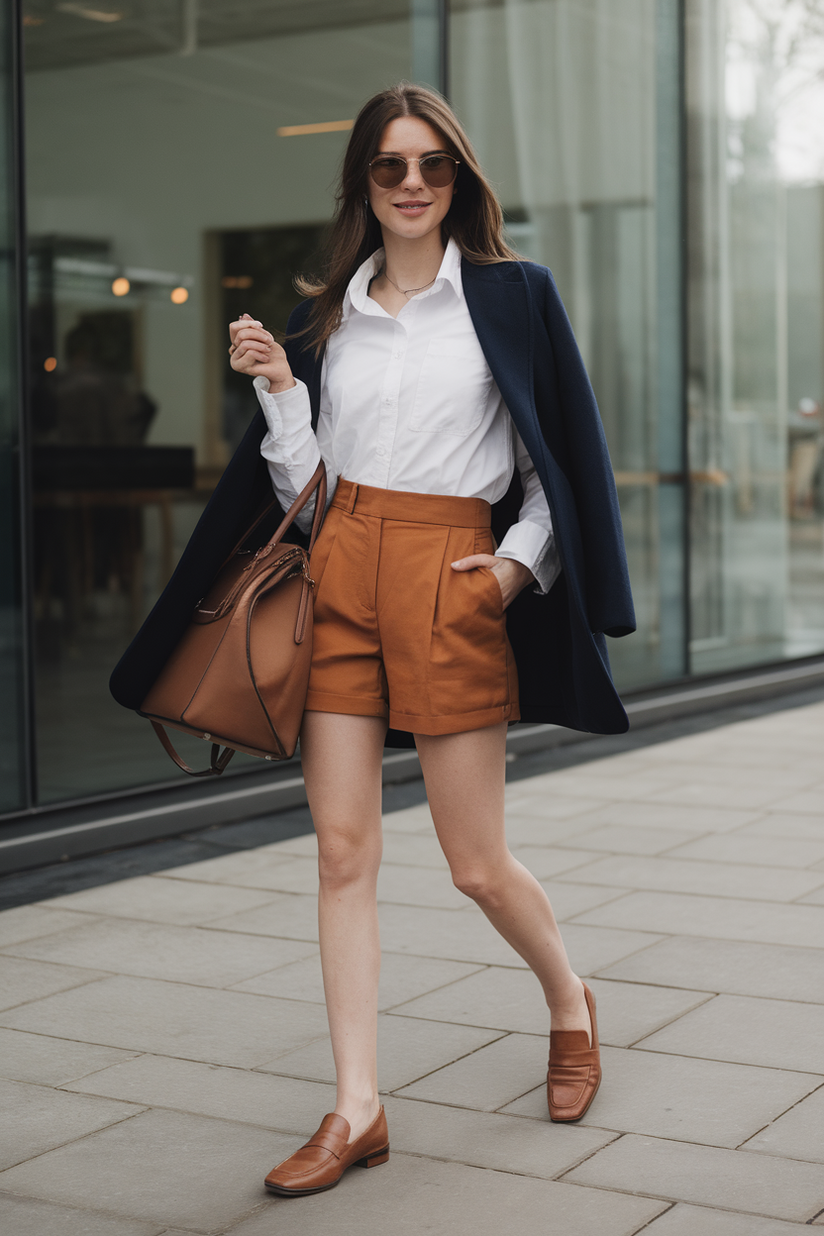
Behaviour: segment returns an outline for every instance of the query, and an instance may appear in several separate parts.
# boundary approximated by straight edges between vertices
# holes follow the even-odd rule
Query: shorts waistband
[[[458,497],[389,490],[355,483],[340,478],[331,505],[350,514],[356,511],[360,514],[403,522],[433,524],[469,528],[489,528],[491,524],[491,506],[485,499]]]

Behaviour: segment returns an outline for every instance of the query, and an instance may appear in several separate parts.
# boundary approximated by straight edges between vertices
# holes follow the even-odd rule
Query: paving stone
[[[564,817],[556,819],[547,818],[538,814],[532,815],[519,815],[507,806],[506,817],[506,835],[510,849],[519,846],[575,846],[578,833],[586,827],[587,816]]]
[[[276,851],[273,846],[231,852],[201,861],[171,868],[156,874],[160,878],[210,884],[221,884],[265,890],[278,890],[277,876],[294,863],[299,856],[283,851]],[[314,871],[317,884],[316,853]]]
[[[824,1127],[824,1085],[812,1094],[758,1133],[743,1145],[742,1149],[797,1159],[824,1163],[824,1139],[821,1134]]]
[[[818,841],[824,836],[824,813],[820,811],[809,814],[803,814],[775,811],[761,816],[756,820],[740,830],[742,836],[772,837]]]
[[[0,1075],[16,1080],[50,1086],[60,1086],[107,1066],[131,1058],[131,1053],[111,1048],[5,1029],[0,1029]]]
[[[600,977],[637,982],[656,983],[713,992],[764,997],[824,1004],[824,967],[820,950],[736,941],[702,939],[698,937],[673,937],[634,954],[601,972]]]
[[[388,832],[383,835],[383,864],[403,864],[448,870],[448,863],[438,840],[433,830],[432,835],[414,834],[399,832]]]
[[[500,1035],[497,1031],[391,1015],[380,1015],[378,1019],[378,1081],[381,1092],[393,1091],[454,1061],[495,1040]],[[299,1049],[280,1054],[259,1067],[261,1071],[282,1074],[330,1083],[336,1079],[330,1040],[327,1036]]]
[[[76,969],[70,966],[54,965],[44,962],[26,961],[12,956],[0,956],[0,1010],[7,1009],[50,994],[86,983],[105,976],[104,972]]]
[[[302,1199],[299,1206],[291,1199],[275,1198],[256,1215],[232,1229],[232,1236],[303,1236],[362,1236],[366,1233],[391,1231],[392,1236],[418,1236],[422,1233],[491,1236],[511,1231],[515,1216],[519,1232],[551,1236],[631,1236],[663,1207],[649,1199],[602,1193],[529,1177],[484,1171],[474,1167],[394,1153],[384,1166],[367,1174],[350,1170],[335,1189]]]
[[[592,862],[593,855],[586,850],[564,849],[556,847],[535,845],[514,846],[512,851],[515,858],[520,862],[540,881],[553,879],[563,873]]]
[[[266,1172],[294,1148],[294,1138],[257,1127],[166,1111],[151,1111],[51,1152],[37,1160],[21,1164],[0,1176],[0,1186],[15,1193],[82,1206],[92,1198],[100,1209],[128,1217],[159,1222],[204,1233],[218,1233],[247,1215],[263,1201],[262,1179]]]
[[[382,955],[378,1002],[379,1011],[391,1008],[425,993],[442,987],[477,971],[477,965],[388,953]],[[289,999],[307,1000],[318,1003],[325,1003],[319,952],[311,957],[238,984],[233,989]]]
[[[605,857],[560,877],[561,882],[568,880],[586,883],[614,885],[618,887],[770,901],[790,901],[811,891],[821,883],[821,874],[812,872],[717,862],[705,862],[684,858],[621,855]]]
[[[461,909],[470,905],[470,900],[455,887],[448,870],[388,864],[381,866],[378,877],[377,890],[378,902],[383,903],[449,909]]]
[[[798,899],[799,903],[803,904],[818,905],[824,905],[824,886],[815,891]]]
[[[79,1095],[73,1095],[47,1087],[3,1079],[0,1083],[0,1109],[3,1113],[3,1120],[0,1124],[0,1171],[35,1157],[52,1148],[84,1136],[93,1131],[129,1118],[143,1110],[135,1105]],[[5,1178],[0,1176],[0,1188]]]
[[[662,937],[649,933],[607,928],[599,928],[583,925],[577,919],[573,922],[565,922],[562,931],[563,939],[572,967],[578,975],[586,977],[602,969],[614,960],[631,955],[651,945]]]
[[[678,832],[727,832],[738,829],[759,819],[763,814],[762,810],[710,805],[687,806],[672,804],[640,802],[634,803],[615,801],[607,804],[587,816],[587,822],[591,825],[612,825],[669,829]]]
[[[759,942],[805,947],[824,938],[824,917],[818,907],[678,894],[642,891],[631,894],[580,915],[575,923],[631,930]]]
[[[632,1188],[633,1192],[671,1200],[677,1200],[804,1223],[824,1207],[824,1174],[819,1166],[765,1156],[628,1134],[601,1150],[566,1176],[565,1180],[609,1190]]]
[[[606,824],[575,836],[574,842],[580,849],[619,854],[655,855],[670,850],[679,845],[695,839],[701,830],[673,829],[617,824]]]
[[[49,935],[88,921],[82,914],[50,908],[50,903],[46,905],[24,905],[0,911],[0,948],[21,941]]]
[[[0,1014],[0,1023],[10,1028],[123,1048],[240,1067],[252,1067],[272,1058],[279,1047],[283,1052],[311,1041],[327,1032],[326,1011],[318,1005],[152,980],[117,976],[66,992]]]
[[[8,950],[18,956],[59,962],[69,974],[77,973],[71,966],[97,967],[98,970],[207,986],[224,987],[308,955],[315,951],[315,945],[289,940],[269,940],[254,936],[122,919],[96,921],[53,936],[10,946]]]
[[[534,1088],[537,1082],[546,1078],[548,1050],[548,1035],[510,1034],[402,1089],[400,1096],[486,1111],[495,1111]]]
[[[574,768],[550,774],[546,792],[547,796],[568,796],[589,803],[593,808],[607,801],[642,801],[670,789],[684,780],[684,774],[680,770],[674,775],[660,775],[658,770],[622,776],[614,770],[604,770],[599,776],[591,771],[592,767],[588,764],[582,768]],[[518,811],[541,811],[543,795],[539,794],[533,799],[523,799],[518,804]]]
[[[150,1107],[175,1109],[193,1114],[237,1121],[283,1132],[310,1135],[317,1127],[323,1115],[335,1107],[335,1091],[333,1086],[305,1080],[146,1054],[80,1079],[66,1088],[76,1092],[116,1098]]]
[[[472,963],[523,966],[527,965],[496,931],[481,912],[471,905],[463,910],[425,909],[420,907],[383,904],[379,909],[381,944],[389,952],[462,961]]]
[[[607,1048],[602,1048],[604,1079],[593,1104],[578,1127],[589,1126],[734,1149],[746,1136],[794,1104],[818,1084],[818,1079],[802,1074],[731,1064]],[[504,1113],[548,1120],[545,1086],[540,1086],[504,1108]]]
[[[760,837],[752,835],[729,834],[704,837],[687,843],[669,851],[668,858],[689,858],[729,864],[752,864],[774,867],[807,868],[824,859],[824,829],[823,825],[821,841],[791,839],[786,837]]]
[[[224,916],[266,904],[270,899],[265,892],[219,886],[212,883],[196,884],[153,876],[140,876],[51,899],[48,905],[78,911],[178,925],[197,925]]]
[[[532,1034],[548,1034],[550,1019],[542,989],[532,972],[513,969],[489,968],[398,1007],[395,1011],[404,1015]],[[708,998],[706,994],[626,984],[593,981],[591,985],[597,1000],[600,1041],[624,1046],[688,1011]]]
[[[576,784],[577,793],[570,793],[554,780],[544,791],[535,787],[540,778],[531,779],[528,788],[525,782],[518,783],[518,792],[507,791],[506,802],[507,819],[537,816],[546,821],[567,821],[586,814],[605,805],[609,797],[608,792],[595,798],[592,794],[592,786],[583,792]]]
[[[763,809],[778,805],[785,810],[792,810],[787,792],[786,785],[757,782],[748,782],[730,777],[727,784],[715,784],[706,780],[691,780],[678,786],[662,789],[647,796],[650,801],[676,805]],[[799,810],[812,810],[800,806]]]
[[[804,814],[820,812],[822,801],[822,790],[820,786],[815,787],[783,798],[780,805],[782,810],[791,813],[799,813]]]
[[[813,1073],[824,1074],[824,1006],[729,995],[720,995],[644,1040],[639,1046],[646,1050],[669,1052],[718,1060],[726,1060]]]
[[[57,1233],[61,1236],[161,1236],[168,1233],[168,1229],[164,1223],[147,1223],[140,1221],[119,1218],[111,1214],[72,1208],[63,1205],[7,1195],[0,1195],[0,1229],[9,1236],[43,1236],[47,1233]]]
[[[735,789],[750,787],[759,787],[770,790],[775,789],[785,793],[795,793],[801,788],[809,788],[815,780],[815,774],[811,773],[809,762],[796,762],[792,768],[786,768],[777,764],[764,753],[752,763],[741,763],[739,749],[722,754],[717,762],[703,757],[696,759],[676,759],[658,762],[650,770],[650,774],[669,779],[673,784],[696,783]]]
[[[387,951],[471,962],[526,968],[526,964],[494,929],[479,909],[471,905],[461,912],[390,905],[382,905],[380,909],[381,944]],[[654,942],[658,937],[647,933],[593,929],[573,923],[565,926],[563,932],[565,944],[572,964],[578,973],[585,975]]]
[[[265,904],[254,909],[216,919],[207,925],[207,929],[239,932],[243,934],[260,935],[318,943],[317,896],[280,894]]]
[[[429,1158],[444,1159],[502,1172],[511,1172],[550,1179],[573,1166],[614,1138],[614,1133],[571,1126],[559,1137],[557,1128],[548,1123],[540,1125],[501,1115],[455,1108],[389,1096],[384,1100],[393,1150],[416,1154]]]
[[[649,1236],[799,1236],[799,1227],[795,1224],[756,1216],[717,1211],[679,1203],[643,1230]]]
[[[275,854],[292,855],[317,858],[318,851],[317,836],[314,832],[304,834],[281,840],[262,847],[259,852]]]
[[[541,884],[547,894],[557,921],[562,923],[590,909],[616,899],[632,890],[574,883],[562,883],[558,880],[542,880]]]

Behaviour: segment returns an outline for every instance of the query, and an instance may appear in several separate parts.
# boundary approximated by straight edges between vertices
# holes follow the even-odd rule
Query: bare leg
[[[475,900],[495,927],[532,969],[542,985],[550,1012],[553,1030],[591,1029],[581,981],[572,971],[552,909],[543,888],[525,867],[514,859],[506,845],[504,819],[505,751],[506,724],[469,732],[435,737],[415,735],[435,827],[457,887]]]
[[[352,1141],[371,1124],[379,1109],[376,1056],[377,1002],[380,956],[376,885],[382,850],[381,813],[381,765],[386,724],[378,718],[307,711],[301,734],[301,756],[308,798],[318,838],[320,887],[319,896],[319,936],[326,1002],[337,1078],[337,1112],[349,1120]]]

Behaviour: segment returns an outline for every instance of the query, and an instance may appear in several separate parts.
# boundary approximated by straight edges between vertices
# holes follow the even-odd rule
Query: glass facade
[[[18,328],[20,304],[19,200],[18,177],[19,94],[17,76],[18,57],[17,35],[8,5],[3,7],[0,19],[0,167],[3,173],[0,185],[0,701],[0,813],[28,807],[32,787],[29,772],[27,657],[23,611],[24,550],[21,518],[24,469],[21,450],[20,335]]]
[[[824,652],[824,478],[820,461],[824,431],[824,189],[824,4],[799,0],[690,0],[688,7],[688,64],[689,326],[688,427],[692,485],[691,554],[692,670],[700,673]]]
[[[681,424],[682,387],[680,282],[679,51],[677,4],[653,0],[511,0],[499,5],[470,0],[453,16],[451,81],[454,103],[467,124],[506,209],[514,242],[523,254],[553,269],[596,391],[616,472],[639,626],[633,638],[610,643],[610,654],[618,683],[626,689],[681,676],[687,673],[684,619],[684,478]]]
[[[596,389],[615,466],[639,620],[639,633],[609,646],[622,691],[824,651],[824,83],[824,0],[260,0],[95,0],[94,5],[25,0],[17,16],[25,51],[25,144],[15,159],[14,30],[4,33],[3,158],[7,168],[0,277],[0,531],[0,670],[4,693],[0,813],[170,781],[170,764],[146,724],[112,703],[106,686],[111,667],[159,593],[256,406],[249,384],[227,366],[226,321],[246,310],[281,330],[296,299],[292,277],[314,267],[351,119],[370,93],[406,77],[447,91],[501,196],[513,245],[554,270]],[[24,352],[14,325],[21,261],[28,271]],[[17,213],[25,200],[26,250],[19,253]],[[26,355],[25,398],[20,395],[19,355]],[[28,446],[20,465],[20,420]]]

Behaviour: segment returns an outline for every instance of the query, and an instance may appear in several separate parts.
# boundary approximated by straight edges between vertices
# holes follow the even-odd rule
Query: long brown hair
[[[368,164],[378,150],[383,131],[397,117],[416,116],[430,124],[442,137],[445,148],[458,160],[457,193],[442,224],[443,241],[453,238],[464,256],[474,264],[488,264],[519,259],[503,236],[503,215],[498,199],[481,169],[468,137],[447,102],[435,91],[423,86],[402,82],[373,96],[362,108],[355,121],[344,158],[335,215],[328,238],[325,278],[316,280],[301,276],[295,280],[298,291],[314,300],[306,326],[297,335],[308,334],[318,356],[327,340],[340,324],[343,301],[348,284],[359,266],[382,245],[381,229],[368,201]]]

